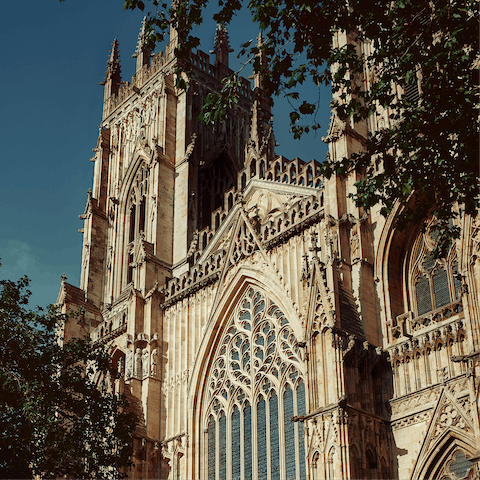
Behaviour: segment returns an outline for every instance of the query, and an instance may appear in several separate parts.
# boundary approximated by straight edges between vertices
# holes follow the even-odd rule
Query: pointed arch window
[[[443,480],[466,480],[478,477],[478,467],[475,462],[468,459],[463,449],[457,448],[446,459],[442,458],[442,466],[439,471],[434,477]]]
[[[455,252],[455,247],[453,246],[445,259],[433,259],[432,252],[436,243],[435,235],[431,229],[432,224],[420,235],[414,245],[412,256],[413,259],[410,270],[410,286],[412,305],[415,316],[421,316],[429,312],[459,300],[460,281],[458,277],[458,264]]]
[[[125,238],[127,238],[130,245],[127,251],[127,284],[133,281],[133,248],[131,244],[140,236],[145,234],[146,226],[146,207],[149,184],[148,174],[149,175],[147,164],[143,163],[141,166],[132,184],[127,205],[125,225],[127,225],[125,233]]]
[[[306,400],[304,379],[305,367],[300,355],[298,343],[290,323],[280,308],[259,289],[249,287],[236,308],[218,349],[208,379],[208,392],[204,401],[204,419],[206,428],[207,474],[210,480],[219,480],[226,478],[248,480],[255,478],[270,480],[293,480],[306,478],[303,424],[292,421],[292,417],[306,414]],[[227,451],[231,452],[229,459],[223,454],[223,438]]]
[[[133,183],[128,204],[129,222],[129,230],[128,237],[130,242],[139,237],[142,232],[145,233],[146,225],[146,203],[149,183],[148,180],[148,175],[147,166],[143,164]]]

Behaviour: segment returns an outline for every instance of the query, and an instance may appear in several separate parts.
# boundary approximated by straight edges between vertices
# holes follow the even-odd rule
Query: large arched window
[[[458,277],[458,264],[455,253],[455,247],[451,248],[447,258],[434,260],[432,256],[432,252],[436,244],[435,235],[431,230],[432,223],[416,240],[412,254],[412,259],[410,271],[412,305],[415,316],[421,316],[431,311],[456,301],[459,297],[459,292],[461,283]]]
[[[145,234],[146,228],[146,200],[148,196],[148,189],[149,185],[148,174],[148,166],[144,163],[140,168],[138,173],[133,182],[127,205],[127,216],[128,234],[127,238],[130,245],[127,251],[127,284],[133,281],[133,270],[132,266],[133,260],[133,251],[132,242],[136,239]]]
[[[293,421],[293,417],[306,414],[306,396],[304,380],[305,369],[294,332],[288,320],[280,308],[259,289],[249,287],[234,311],[222,339],[208,377],[208,393],[204,402],[205,446],[208,460],[207,475],[210,480],[236,479],[297,480],[306,478],[305,454],[303,423]]]

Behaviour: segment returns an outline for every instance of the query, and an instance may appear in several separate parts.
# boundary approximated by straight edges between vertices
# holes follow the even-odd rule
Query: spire
[[[263,37],[261,31],[258,35],[257,40],[258,54],[257,52],[258,63],[260,68],[254,72],[254,87],[256,88],[263,89],[263,78],[262,72],[266,70],[266,60],[264,52],[260,48],[263,44]]]
[[[215,60],[215,65],[222,64],[228,67],[228,60],[229,52],[233,52],[229,45],[229,40],[228,36],[227,27],[223,23],[219,23],[216,30],[214,52],[216,57]]]
[[[147,46],[146,38],[147,39],[146,17],[144,17],[142,21],[140,32],[138,38],[137,47],[135,53],[131,56],[137,59],[136,71],[138,71],[145,65],[149,66],[150,64],[151,50]]]
[[[106,75],[104,81],[100,84],[105,86],[105,92],[104,99],[106,100],[112,96],[112,95],[117,94],[121,83],[121,71],[120,64],[119,45],[117,39],[115,39],[112,46],[109,59],[107,63],[107,68]]]

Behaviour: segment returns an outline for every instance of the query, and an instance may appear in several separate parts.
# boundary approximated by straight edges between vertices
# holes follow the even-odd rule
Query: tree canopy
[[[380,0],[376,2],[322,0],[315,2],[308,0],[219,0],[214,20],[227,26],[241,9],[249,9],[263,36],[263,42],[259,45],[249,42],[242,44],[240,54],[253,62],[254,69],[262,72],[265,92],[271,99],[282,94],[292,100],[291,130],[295,138],[320,127],[314,118],[318,103],[302,97],[301,85],[309,81],[318,86],[330,84],[334,93],[333,110],[340,120],[357,123],[385,113],[389,121],[365,139],[364,148],[349,158],[340,158],[323,163],[323,173],[328,177],[335,173],[342,175],[355,168],[364,176],[357,183],[356,203],[366,210],[380,203],[383,215],[388,215],[399,201],[404,208],[399,218],[400,227],[433,215],[440,235],[437,254],[444,253],[452,239],[460,233],[450,220],[458,214],[457,205],[468,214],[476,214],[479,205],[478,184],[479,175],[478,160],[478,0],[432,0],[428,2],[413,0]],[[192,73],[188,60],[191,49],[199,46],[200,40],[193,35],[193,27],[202,23],[208,0],[174,1],[171,6],[156,0],[150,2],[155,10],[147,14],[151,44],[162,41],[169,25],[179,32],[177,73]],[[235,73],[224,80],[222,92],[214,92],[207,98],[200,119],[207,124],[222,119],[231,105],[236,102],[238,79]],[[147,9],[143,0],[124,0],[125,9]],[[348,33],[350,41],[346,44],[337,44],[332,40],[334,32]],[[177,86],[188,88],[183,76],[177,74]],[[368,44],[371,48],[359,48]]]
[[[58,329],[64,321],[71,321],[57,314],[53,307],[46,312],[39,309],[33,311],[28,309],[28,278],[24,277],[18,281],[0,280],[0,478],[31,478],[38,475],[43,478],[52,478],[66,475],[73,478],[122,478],[129,464],[132,451],[132,435],[137,419],[129,410],[126,400],[105,387],[101,380],[114,379],[117,373],[112,370],[111,358],[103,345],[93,344],[87,339],[74,339],[63,344],[59,342]]]

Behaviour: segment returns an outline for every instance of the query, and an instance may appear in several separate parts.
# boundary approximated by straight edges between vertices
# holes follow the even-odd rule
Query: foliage
[[[129,412],[126,399],[100,388],[95,380],[99,378],[115,377],[108,353],[103,346],[94,344],[85,339],[74,339],[62,345],[58,342],[58,327],[65,319],[56,313],[52,306],[46,313],[39,309],[32,311],[28,309],[29,281],[26,276],[16,282],[5,280],[0,280],[0,478],[31,478],[36,475],[45,478],[51,478],[66,475],[73,478],[121,478],[125,467],[129,465],[132,452],[132,435],[136,422],[135,416]]]
[[[323,163],[323,173],[328,177],[335,174],[344,175],[353,167],[364,177],[356,183],[357,193],[353,196],[358,206],[368,209],[380,203],[383,215],[388,215],[397,203],[402,204],[399,227],[432,215],[436,216],[441,240],[436,254],[445,253],[451,240],[459,234],[458,228],[452,226],[451,218],[458,214],[457,204],[469,214],[475,214],[479,206],[478,183],[478,0],[432,0],[428,2],[409,0],[367,2],[356,0],[346,2],[298,0],[219,0],[215,21],[227,24],[240,9],[248,8],[263,34],[263,42],[260,46],[247,42],[240,53],[249,56],[256,70],[263,73],[263,84],[268,97],[283,95],[297,103],[290,114],[291,130],[296,138],[320,127],[314,118],[309,124],[301,121],[311,118],[319,104],[301,98],[301,85],[310,80],[317,86],[330,83],[334,92],[333,111],[341,121],[353,123],[369,122],[377,115],[386,114],[387,120],[383,128],[366,138],[363,150],[348,158],[340,158]],[[180,59],[176,72],[192,73],[188,61],[190,49],[199,46],[199,39],[192,35],[193,27],[203,22],[202,14],[209,0],[176,1],[170,8],[156,0],[152,0],[156,11],[148,15],[151,43],[162,41],[168,25],[177,28],[180,40],[177,52]],[[201,118],[207,124],[222,119],[236,94],[236,77],[233,73],[223,84],[221,92],[212,93],[207,99]],[[125,0],[124,7],[145,9],[145,4],[138,0]],[[402,94],[403,88],[415,89],[420,86],[420,99]],[[333,41],[336,32],[348,33],[349,41],[345,44]],[[185,76],[177,75],[178,86],[188,87]]]

